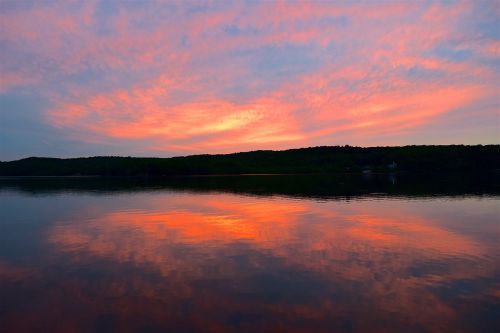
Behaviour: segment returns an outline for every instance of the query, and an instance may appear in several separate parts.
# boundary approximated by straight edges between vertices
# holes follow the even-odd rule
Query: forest
[[[59,158],[31,157],[14,161],[0,162],[0,176],[156,176],[201,175],[274,174],[303,174],[348,173],[409,172],[422,173],[481,172],[500,172],[500,145],[441,145],[423,146],[381,147],[325,146],[276,151],[265,150],[228,154],[198,155],[164,158],[158,158],[103,156],[75,158]]]

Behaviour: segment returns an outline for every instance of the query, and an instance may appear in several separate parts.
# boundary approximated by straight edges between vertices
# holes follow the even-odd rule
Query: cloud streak
[[[108,1],[4,4],[0,20],[0,41],[3,50],[0,56],[0,94],[6,96],[12,93],[42,96],[47,105],[38,117],[56,133],[80,146],[78,151],[94,152],[88,141],[104,145],[111,141],[133,152],[142,151],[144,155],[174,155],[197,152],[218,152],[331,144],[392,145],[411,143],[494,143],[498,141],[498,132],[493,125],[461,133],[454,128],[453,135],[438,136],[428,129],[437,118],[452,116],[459,110],[467,109],[471,117],[481,104],[490,106],[481,114],[498,121],[499,35],[495,27],[500,10],[494,2],[465,1],[418,3],[385,2],[339,3],[289,2],[215,3],[181,2],[137,4]],[[451,129],[441,120],[440,131],[445,134]],[[2,106],[2,113],[15,112],[15,107]],[[14,156],[12,151],[2,149],[1,155]],[[31,153],[42,155],[48,152],[40,150]],[[110,154],[116,153],[110,145]]]

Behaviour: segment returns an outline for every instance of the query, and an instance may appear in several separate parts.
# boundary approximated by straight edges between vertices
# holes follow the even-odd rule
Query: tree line
[[[208,155],[199,155],[165,158],[145,158],[106,156],[61,159],[55,158],[32,157],[14,161],[0,162],[0,176],[149,176],[194,175],[244,174],[321,173],[365,173],[388,172],[471,172],[500,171],[500,145],[435,145],[431,146],[370,147],[336,146],[324,146],[276,151],[266,150],[228,154]]]

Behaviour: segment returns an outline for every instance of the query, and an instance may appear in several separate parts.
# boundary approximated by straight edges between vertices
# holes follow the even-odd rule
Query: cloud
[[[34,3],[29,6],[13,6],[0,13],[0,42],[5,51],[0,54],[0,93],[6,95],[17,89],[28,89],[44,97],[49,107],[39,117],[68,139],[81,141],[83,149],[88,141],[121,141],[125,146],[133,144],[152,154],[178,154],[196,151],[217,152],[323,144],[351,143],[367,145],[378,141],[395,146],[409,140],[407,129],[426,135],[426,126],[439,116],[468,106],[473,113],[475,106],[494,99],[496,83],[499,79],[499,37],[491,32],[492,18],[498,18],[498,9],[480,10],[481,3],[469,1],[418,3],[383,2],[345,3],[272,2],[195,4],[182,2],[148,4],[139,8],[132,3],[87,1],[63,3]],[[476,134],[450,136],[450,143],[475,143]],[[490,130],[480,141],[495,141],[495,134]],[[443,123],[442,132],[450,129]]]

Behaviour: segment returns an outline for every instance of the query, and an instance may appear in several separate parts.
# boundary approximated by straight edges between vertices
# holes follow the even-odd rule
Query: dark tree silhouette
[[[273,174],[288,173],[325,173],[416,172],[422,173],[443,172],[473,172],[500,171],[500,145],[479,145],[473,146],[455,145],[445,146],[424,146],[378,147],[367,148],[347,146],[327,146],[276,151],[257,151],[220,155],[197,155],[181,157],[163,158],[99,157],[65,159],[32,157],[11,162],[0,162],[0,176],[153,176],[230,174],[269,173]]]

